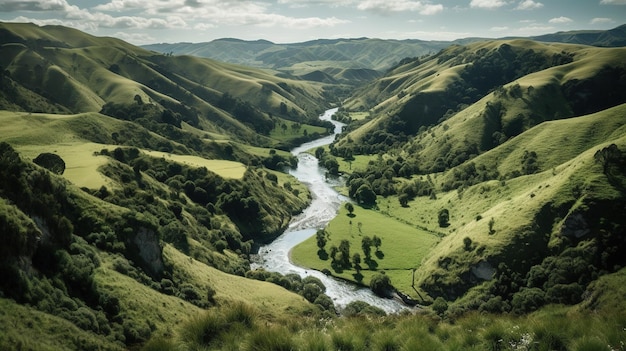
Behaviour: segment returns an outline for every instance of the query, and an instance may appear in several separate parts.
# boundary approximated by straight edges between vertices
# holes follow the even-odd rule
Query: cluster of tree
[[[261,134],[268,135],[275,127],[275,121],[267,115],[260,111],[248,102],[234,97],[228,93],[224,93],[221,98],[217,101],[216,106],[231,113],[236,119],[250,126],[254,130]]]
[[[319,165],[325,168],[328,174],[335,176],[339,176],[339,164],[335,157],[331,154],[325,151],[324,147],[318,147],[315,151],[315,156],[318,160]]]
[[[324,284],[317,278],[312,276],[307,276],[303,278],[299,275],[294,273],[283,275],[277,272],[271,272],[261,269],[247,271],[245,275],[248,278],[274,283],[286,289],[301,295],[310,302],[316,305],[321,309],[335,314],[336,312],[334,304],[331,298],[325,294],[326,288]]]
[[[114,268],[156,289],[164,291],[168,289],[193,303],[203,306],[210,302],[209,294],[201,294],[196,287],[185,285],[179,281],[163,285],[170,273],[163,265],[160,272],[154,272],[142,259],[133,243],[133,238],[137,232],[155,232],[157,227],[156,220],[152,215],[127,210],[114,217],[98,206],[86,206],[84,195],[67,185],[66,181],[45,170],[25,161],[6,143],[0,143],[0,221],[1,239],[0,273],[3,278],[0,282],[0,292],[5,297],[68,320],[82,329],[106,336],[128,345],[148,339],[155,326],[147,324],[139,324],[121,313],[119,300],[105,291],[94,280],[94,272],[100,265],[100,250],[108,251],[115,259]],[[20,257],[27,257],[33,266],[22,266]]]

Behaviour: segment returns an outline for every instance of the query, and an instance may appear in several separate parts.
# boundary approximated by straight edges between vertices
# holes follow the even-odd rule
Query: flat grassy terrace
[[[384,272],[390,277],[394,286],[400,290],[406,292],[412,290],[412,270],[418,267],[431,248],[438,242],[439,238],[431,233],[402,222],[376,211],[370,210],[355,206],[354,214],[350,217],[347,210],[342,206],[337,216],[329,224],[326,229],[329,240],[325,247],[326,255],[318,250],[315,235],[308,239],[294,248],[291,253],[291,258],[295,264],[319,270],[327,269],[334,275],[348,280],[367,285],[374,274]],[[331,258],[326,256],[330,253],[330,249],[333,245],[338,247],[342,240],[348,240],[350,244],[350,257],[358,252],[362,260],[361,280],[353,268],[341,270],[335,270],[331,265]],[[372,237],[375,235],[382,239],[379,253],[374,246],[371,252],[371,261],[366,262],[361,243],[364,236]]]

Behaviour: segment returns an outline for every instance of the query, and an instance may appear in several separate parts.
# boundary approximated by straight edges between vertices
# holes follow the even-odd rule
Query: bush
[[[393,288],[391,284],[391,281],[389,277],[383,273],[378,273],[371,278],[370,285],[370,289],[377,295],[381,297],[387,297],[390,293]]]

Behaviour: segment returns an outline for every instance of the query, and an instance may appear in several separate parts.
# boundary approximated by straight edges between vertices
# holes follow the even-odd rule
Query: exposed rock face
[[[591,231],[587,222],[584,217],[582,213],[573,213],[566,218],[562,226],[561,231],[561,235],[568,237],[580,238],[588,235]]]
[[[475,266],[471,268],[471,273],[477,278],[483,280],[487,280],[487,281],[492,279],[496,271],[491,264],[486,261],[481,261]]]
[[[141,227],[132,240],[137,249],[137,253],[142,262],[144,267],[146,267],[153,276],[158,276],[164,271],[164,265],[162,255],[162,249],[156,232]]]

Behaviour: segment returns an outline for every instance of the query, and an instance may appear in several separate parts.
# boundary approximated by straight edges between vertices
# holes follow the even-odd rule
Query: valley
[[[290,45],[222,39],[205,45],[135,46],[116,38],[93,36],[69,27],[0,22],[0,276],[0,349],[209,350],[469,349],[622,350],[626,341],[625,268],[626,148],[626,50],[620,43],[623,26],[605,32],[563,33],[538,37],[429,42],[368,39],[322,40]],[[221,57],[209,57],[216,46]]]

